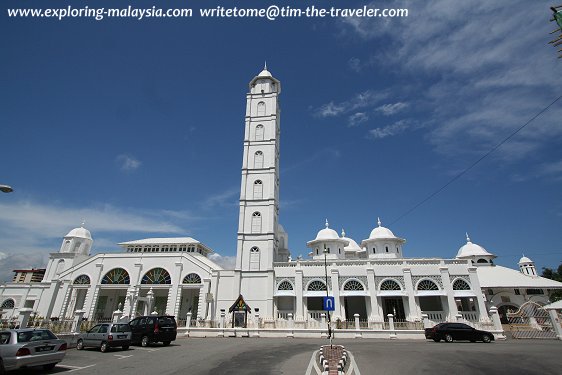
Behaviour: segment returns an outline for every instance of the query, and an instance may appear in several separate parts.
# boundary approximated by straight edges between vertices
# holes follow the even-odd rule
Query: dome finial
[[[264,69],[262,70],[267,70],[267,63],[265,60],[264,65]]]
[[[84,227],[85,223],[85,219],[83,218],[82,217],[81,226],[82,227]]]
[[[467,232],[465,232],[466,236],[466,238],[467,242],[471,242],[471,241]]]
[[[344,228],[342,228],[341,235],[341,237],[345,237],[346,235]]]
[[[326,219],[325,223],[325,227],[328,228],[329,228],[329,226],[328,219]]]
[[[382,224],[379,216],[377,219],[378,226],[381,227]]]

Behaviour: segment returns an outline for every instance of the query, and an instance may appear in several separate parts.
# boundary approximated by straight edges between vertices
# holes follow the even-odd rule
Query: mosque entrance
[[[388,318],[388,314],[393,314],[395,321],[405,321],[406,317],[403,301],[401,297],[395,298],[397,297],[382,297],[382,302],[384,318],[385,322]]]
[[[238,327],[243,328],[247,328],[247,324],[248,314],[251,313],[251,309],[245,302],[242,295],[239,295],[238,299],[235,302],[229,309],[229,313],[232,313],[232,328]]]
[[[359,320],[367,320],[366,297],[362,296],[345,296],[344,299],[344,304],[345,310],[346,320],[354,320],[354,315],[359,313]]]

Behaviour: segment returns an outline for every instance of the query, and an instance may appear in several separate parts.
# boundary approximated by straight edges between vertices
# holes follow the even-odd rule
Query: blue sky
[[[63,236],[84,219],[94,238],[94,252],[121,251],[115,243],[148,237],[191,236],[213,248],[227,264],[235,255],[246,86],[267,61],[271,73],[282,82],[280,220],[289,234],[289,246],[294,256],[307,254],[306,244],[329,219],[331,226],[359,242],[367,237],[380,215],[383,224],[408,241],[403,252],[410,257],[454,257],[468,232],[472,240],[498,256],[497,263],[515,268],[523,252],[541,267],[557,267],[562,258],[562,99],[464,176],[406,216],[402,215],[450,180],[562,94],[561,63],[549,42],[554,24],[549,22],[551,1],[376,1],[372,7],[409,8],[409,18],[341,19],[170,19],[164,20],[8,19],[5,10],[0,17],[0,131],[0,183],[12,185],[16,192],[0,195],[0,279],[9,279],[15,267],[43,267],[49,252],[58,251]],[[272,1],[276,5],[357,7],[370,2],[342,1]],[[215,1],[134,1],[135,6],[213,7]],[[7,1],[2,6],[60,6],[59,1]],[[72,2],[76,6],[127,6],[118,1]],[[232,1],[219,3],[225,6],[268,6],[264,1]]]

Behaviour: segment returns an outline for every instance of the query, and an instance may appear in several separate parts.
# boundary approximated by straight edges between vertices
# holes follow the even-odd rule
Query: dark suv
[[[177,325],[174,316],[140,316],[128,322],[132,332],[131,342],[139,344],[144,347],[145,347],[152,343],[162,342],[164,346],[166,346],[176,339],[177,331]]]

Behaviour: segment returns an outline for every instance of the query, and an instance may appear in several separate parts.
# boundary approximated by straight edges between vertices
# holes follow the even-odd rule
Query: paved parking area
[[[145,348],[133,346],[128,350],[114,349],[106,353],[90,348],[80,351],[70,348],[64,361],[51,372],[24,370],[13,372],[14,375],[33,374],[70,374],[107,375],[111,374],[128,375],[155,374],[161,375],[198,374],[303,374],[310,373],[310,363],[313,353],[328,342],[320,339],[215,338],[179,338],[168,347],[156,346]],[[510,340],[488,344],[463,342],[450,344],[419,340],[375,340],[358,339],[354,340],[335,340],[334,343],[344,345],[353,355],[357,368],[356,374],[366,375],[371,374],[429,374],[433,375],[457,373],[468,374],[508,374],[545,375],[562,373],[562,341],[550,340]]]

